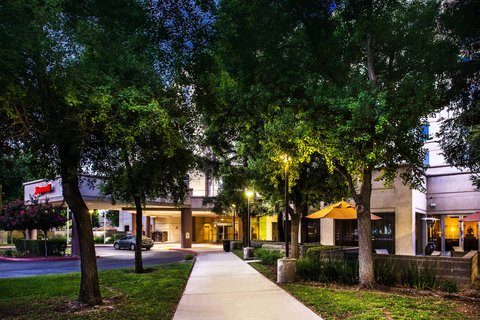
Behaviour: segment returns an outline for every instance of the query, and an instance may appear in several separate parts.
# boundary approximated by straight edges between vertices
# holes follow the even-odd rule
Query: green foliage
[[[441,290],[450,293],[457,293],[459,290],[457,282],[453,280],[449,279],[447,279],[440,281],[438,288]]]
[[[104,237],[102,236],[94,236],[94,243],[101,244],[105,243],[104,242]]]
[[[475,0],[445,2],[443,13],[440,18],[440,26],[444,32],[445,36],[452,40],[460,49],[460,65],[457,72],[452,79],[452,94],[455,100],[449,107],[450,113],[442,123],[437,137],[441,138],[440,143],[447,163],[462,169],[467,168],[472,172],[471,179],[475,186],[480,189],[480,152],[480,92],[479,87],[480,65],[480,57],[478,47],[478,39],[480,35],[480,24],[477,16],[480,11],[480,3]]]
[[[319,261],[308,257],[301,257],[297,260],[297,264],[296,268],[297,274],[301,279],[309,281],[319,281],[320,277],[321,267]]]
[[[375,279],[378,283],[387,286],[394,286],[397,281],[397,270],[395,260],[391,260],[375,261],[374,265]]]
[[[184,256],[184,260],[189,261],[194,259],[194,255],[189,253],[190,254],[187,254]]]
[[[277,260],[283,257],[284,255],[278,250],[269,250],[260,248],[256,248],[254,252],[254,256],[261,260],[261,263],[267,265],[271,265],[273,266],[277,264]]]
[[[422,290],[429,289],[427,290],[432,290],[436,289],[439,283],[437,276],[437,269],[435,264],[424,262],[426,263],[410,263],[404,268],[402,276],[402,281],[404,285],[417,289]]]
[[[327,251],[331,251],[335,250],[339,248],[338,246],[322,245],[316,245],[307,249],[305,256],[314,260],[319,260],[329,254]]]
[[[297,261],[297,273],[302,279],[306,280],[324,282],[333,282],[350,285],[358,284],[358,260],[353,260],[353,261],[332,255],[323,255],[319,258],[313,258],[308,256],[302,257]]]
[[[99,211],[96,209],[95,209],[92,214],[92,226],[93,228],[97,228],[100,227],[100,218]]]
[[[120,226],[119,225],[119,211],[115,210],[111,210],[107,211],[107,218],[110,222],[111,226],[116,227]]]
[[[45,256],[45,248],[47,248],[47,254],[48,256],[52,255],[57,256],[64,256],[67,245],[66,241],[62,240],[53,239],[49,240],[15,240],[15,246],[17,251],[30,256]]]
[[[82,311],[73,313],[69,308],[65,308],[66,302],[76,300],[80,278],[80,273],[72,273],[53,275],[48,275],[20,278],[2,279],[2,289],[0,293],[0,313],[4,318],[21,319],[126,319],[138,318],[139,313],[143,319],[159,318],[164,319],[172,319],[192,268],[192,263],[177,263],[168,265],[149,267],[149,273],[137,274],[130,269],[120,269],[100,271],[100,286],[103,296],[109,300],[121,300],[114,308],[99,308],[86,313]],[[158,299],[158,292],[162,292],[162,299]]]

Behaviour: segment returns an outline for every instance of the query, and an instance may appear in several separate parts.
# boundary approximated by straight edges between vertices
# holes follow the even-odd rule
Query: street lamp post
[[[233,241],[237,240],[236,239],[236,223],[235,218],[236,214],[235,209],[235,204],[232,204],[232,212],[233,228]]]
[[[247,247],[250,247],[251,241],[250,232],[250,200],[254,193],[252,190],[248,190],[246,191],[247,201]]]
[[[289,256],[289,242],[288,221],[288,171],[288,167],[289,157],[285,154],[283,157],[285,165],[285,193],[284,197],[285,201],[285,217],[284,219],[285,223],[284,227],[285,239],[285,252],[287,259]]]

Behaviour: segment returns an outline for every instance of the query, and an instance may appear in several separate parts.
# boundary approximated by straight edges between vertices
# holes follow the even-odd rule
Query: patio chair
[[[463,248],[459,246],[454,246],[452,247],[454,252],[464,252]]]
[[[434,250],[431,254],[431,256],[440,256],[441,254],[441,252],[439,251]]]

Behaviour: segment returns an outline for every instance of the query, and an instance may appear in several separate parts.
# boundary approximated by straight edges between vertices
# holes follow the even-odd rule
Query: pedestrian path
[[[218,252],[201,252],[198,256],[173,320],[200,320],[204,319],[213,320],[252,320],[257,319],[266,320],[270,319],[275,320],[312,319],[321,320],[321,318],[282,289],[259,273],[245,262],[232,253]]]

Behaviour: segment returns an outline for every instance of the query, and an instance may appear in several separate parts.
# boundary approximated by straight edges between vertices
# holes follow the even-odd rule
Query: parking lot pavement
[[[4,278],[21,277],[37,275],[76,272],[80,271],[80,260],[62,260],[60,261],[42,261],[26,262],[0,261],[0,278]],[[134,251],[126,250],[116,250],[112,247],[96,247],[96,252],[98,257],[97,264],[99,270],[103,270],[119,268],[127,268],[134,267]],[[155,245],[150,251],[142,250],[144,266],[149,266],[177,262],[183,260],[185,252],[166,250],[164,247]]]

